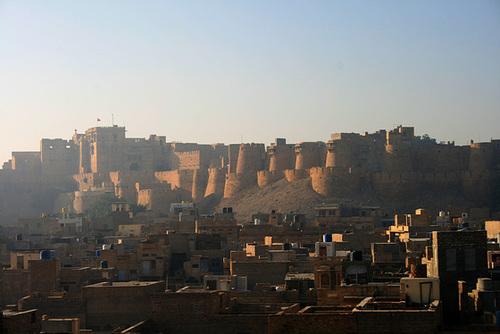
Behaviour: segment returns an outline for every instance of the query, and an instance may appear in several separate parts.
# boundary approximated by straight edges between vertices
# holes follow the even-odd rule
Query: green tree
[[[425,134],[421,136],[414,136],[414,142],[418,144],[428,145],[429,144],[436,144],[437,142],[435,138],[431,138],[428,134]]]
[[[144,205],[132,203],[130,204],[129,205],[129,209],[134,213],[138,213],[145,212],[147,209],[148,205]]]
[[[112,211],[112,204],[121,200],[117,196],[108,194],[103,194],[87,209],[84,211],[84,215],[91,221],[94,219],[99,218],[110,216]]]

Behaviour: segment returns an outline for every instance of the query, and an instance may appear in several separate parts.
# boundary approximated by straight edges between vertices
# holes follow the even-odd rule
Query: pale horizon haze
[[[126,126],[128,137],[147,137],[151,134],[164,135],[168,141],[229,144],[242,142],[271,143],[278,137],[286,138],[289,143],[305,141],[329,141],[331,132],[374,132],[380,129],[392,129],[398,125],[413,126],[417,135],[428,134],[439,141],[455,141],[457,146],[500,137],[500,2],[495,0],[347,1],[125,1],[0,0],[0,164],[10,159],[12,151],[38,151],[41,138],[71,138],[76,128],[79,134],[91,127],[113,125]]]

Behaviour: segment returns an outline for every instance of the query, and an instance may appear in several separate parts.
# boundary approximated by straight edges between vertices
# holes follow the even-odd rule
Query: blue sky
[[[432,137],[461,145],[500,137],[500,2],[495,0],[443,1],[171,1],[22,1],[0,1],[0,162],[8,160],[12,151],[38,150],[40,138],[70,138],[76,129],[81,133],[101,119],[100,125],[109,126],[113,122],[128,129],[128,137],[146,137],[150,134],[166,135],[169,141],[209,143],[272,142],[275,137],[285,137],[290,142],[328,140],[331,133],[374,131],[393,128],[397,125],[414,126],[416,134],[428,133]]]

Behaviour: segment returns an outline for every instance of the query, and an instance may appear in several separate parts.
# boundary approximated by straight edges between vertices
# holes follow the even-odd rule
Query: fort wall
[[[446,145],[415,145],[410,148],[411,163],[414,171],[429,172],[457,172],[468,169],[469,163],[469,147],[458,147],[451,143]]]
[[[285,177],[284,171],[278,170],[280,171],[263,171],[265,170],[257,172],[257,178],[259,187],[262,188],[276,182]]]
[[[462,191],[464,196],[468,199],[479,205],[486,206],[490,206],[494,204],[495,194],[495,186],[498,182],[498,176],[493,172],[489,171],[485,171],[475,172],[470,171],[462,173]]]
[[[154,179],[154,175],[152,171],[143,171],[145,170],[133,171],[126,170],[122,171],[111,172],[110,175],[111,182],[114,184],[115,190],[115,195],[126,200],[131,203],[135,203],[137,200],[137,192],[136,185],[137,183],[144,184],[149,184],[153,183]]]
[[[169,213],[171,203],[176,203],[191,199],[188,192],[181,190],[183,189],[173,190],[168,188],[162,187],[157,187],[155,188],[139,190],[138,193],[138,204],[141,205],[146,206],[148,211],[152,211],[156,213],[165,215]]]
[[[156,172],[154,174],[157,180],[167,182],[171,184],[172,189],[179,188],[186,190],[190,192],[192,191],[194,170],[176,170],[172,171]]]
[[[490,143],[472,143],[470,146],[470,155],[469,170],[474,173],[485,171],[493,170],[495,167],[495,160],[493,145]]]
[[[381,173],[374,173],[372,177],[373,187],[385,198],[396,201],[402,201],[414,198],[421,192],[421,184],[419,180],[420,173],[389,173],[383,172]]]
[[[233,173],[227,173],[225,182],[224,195],[225,198],[230,198],[249,187],[253,186],[257,184],[257,179],[255,173],[255,177],[249,177],[245,174]]]
[[[317,167],[315,168],[311,168],[310,173],[313,189],[318,193],[325,196],[340,197],[346,197],[357,193],[362,185],[367,182],[366,176],[366,171],[363,169],[336,167]]]
[[[286,170],[284,171],[285,177],[286,178],[288,182],[292,182],[296,181],[310,177],[309,170],[303,169],[298,170],[292,169],[290,170]]]
[[[386,145],[385,149],[383,171],[390,173],[404,173],[413,171],[412,167],[409,148],[407,143],[401,144],[390,144]]]
[[[178,157],[179,161],[179,169],[190,169],[194,170],[197,169],[202,168],[202,165],[206,165],[206,162],[202,162],[202,158],[201,153],[200,151],[187,151],[185,152],[175,152],[175,155]]]

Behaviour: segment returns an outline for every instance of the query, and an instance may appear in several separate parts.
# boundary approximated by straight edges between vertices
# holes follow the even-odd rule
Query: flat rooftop
[[[104,287],[102,288],[119,287],[142,287],[160,284],[164,285],[165,281],[131,281],[127,282],[104,282],[98,283],[91,285],[85,286],[85,288],[99,288]]]

